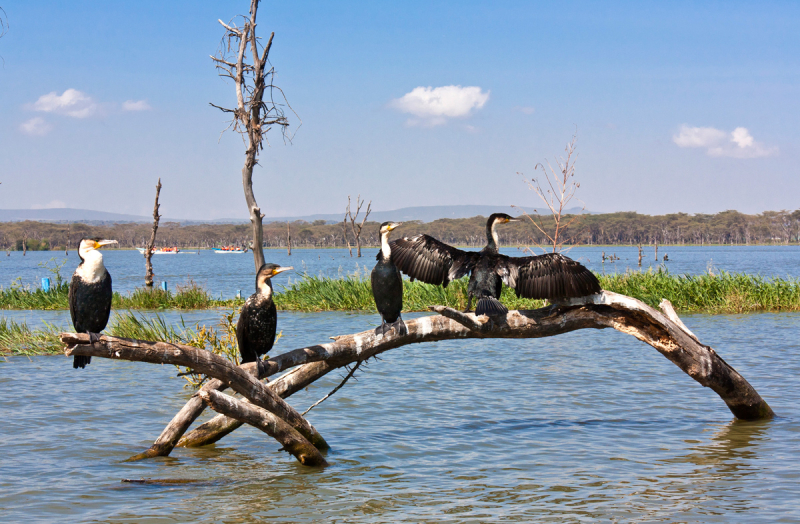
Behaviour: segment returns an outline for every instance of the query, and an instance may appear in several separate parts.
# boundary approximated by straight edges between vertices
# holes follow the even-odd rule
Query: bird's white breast
[[[85,255],[84,261],[79,265],[75,272],[82,280],[88,283],[94,283],[99,281],[104,275],[106,271],[105,267],[104,267],[102,255],[96,251],[91,251]]]

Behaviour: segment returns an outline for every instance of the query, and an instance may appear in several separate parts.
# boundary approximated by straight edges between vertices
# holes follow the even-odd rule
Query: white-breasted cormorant
[[[385,333],[392,327],[396,329],[398,335],[407,335],[407,329],[401,317],[403,298],[403,284],[400,272],[391,259],[391,250],[388,240],[389,233],[401,223],[385,222],[380,226],[381,248],[376,257],[377,263],[371,273],[371,285],[376,307],[381,316],[382,322],[375,330],[376,335]]]
[[[238,321],[236,335],[242,363],[257,361],[260,357],[268,352],[273,346],[276,334],[277,320],[277,310],[272,298],[273,292],[271,278],[282,272],[293,269],[293,267],[283,267],[277,264],[268,263],[262,265],[256,276],[256,292],[247,299],[242,307]]]
[[[507,309],[499,300],[503,282],[514,289],[518,297],[555,300],[589,295],[602,291],[594,274],[582,265],[558,253],[524,257],[510,257],[499,254],[496,225],[518,220],[503,213],[497,213],[490,216],[486,224],[487,246],[479,252],[463,251],[423,234],[390,242],[392,260],[399,269],[413,279],[446,287],[449,282],[469,274],[467,311],[470,310],[473,297],[478,299],[475,311],[476,315],[494,315],[507,313]]]
[[[98,238],[81,240],[78,251],[81,262],[73,273],[68,296],[71,319],[77,333],[89,333],[92,340],[106,327],[109,318],[113,294],[112,289],[112,280],[103,263],[103,257],[98,249],[106,245],[117,243],[117,240],[105,240]],[[84,368],[91,360],[91,356],[74,356],[73,368]]]

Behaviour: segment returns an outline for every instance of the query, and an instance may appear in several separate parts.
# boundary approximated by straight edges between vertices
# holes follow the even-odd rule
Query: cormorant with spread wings
[[[499,300],[503,282],[514,289],[518,297],[555,300],[589,295],[601,292],[600,285],[595,275],[580,263],[558,253],[524,257],[509,257],[499,253],[496,225],[518,220],[504,213],[497,213],[490,216],[486,224],[487,246],[479,252],[463,251],[423,234],[398,239],[390,243],[392,262],[406,275],[426,283],[447,286],[449,282],[469,274],[467,312],[471,309],[472,299],[477,298],[475,315],[496,315],[508,313],[508,309]]]

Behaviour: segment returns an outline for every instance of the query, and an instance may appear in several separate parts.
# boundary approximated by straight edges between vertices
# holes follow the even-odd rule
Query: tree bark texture
[[[242,401],[214,390],[200,390],[197,395],[205,404],[220,413],[249,424],[268,434],[282,444],[283,448],[297,458],[302,464],[310,466],[324,466],[328,465],[319,450],[310,443],[297,431],[283,420],[267,410]]]
[[[71,355],[94,355],[106,358],[174,365],[188,367],[197,372],[216,378],[247,398],[254,404],[271,412],[287,422],[319,449],[328,449],[327,443],[311,424],[251,373],[225,359],[206,350],[183,345],[159,342],[140,341],[106,336],[101,336],[98,342],[91,343],[88,334],[61,333],[61,340],[67,347],[66,352]]]
[[[145,249],[144,255],[146,262],[146,270],[145,283],[146,287],[151,288],[153,287],[154,277],[151,259],[153,250],[155,245],[155,241],[158,227],[161,216],[159,214],[159,207],[160,209],[159,198],[160,192],[162,185],[159,177],[156,189],[156,194],[153,215],[153,223],[150,240]]]
[[[431,307],[440,314],[406,321],[408,334],[400,337],[393,331],[378,337],[372,329],[361,333],[334,337],[332,342],[296,349],[259,363],[249,363],[235,368],[220,357],[213,356],[226,364],[200,365],[196,362],[171,356],[171,352],[178,353],[184,346],[101,337],[100,342],[90,345],[87,334],[62,334],[62,341],[68,345],[67,353],[163,363],[177,363],[221,379],[208,382],[201,391],[223,390],[231,380],[232,373],[229,368],[238,369],[237,377],[247,374],[252,380],[248,384],[284,371],[290,370],[266,386],[277,397],[286,398],[308,386],[331,371],[369,358],[391,349],[411,344],[463,338],[542,338],[586,328],[612,328],[631,335],[653,347],[699,383],[710,388],[720,396],[735,417],[746,420],[765,419],[775,416],[773,411],[748,382],[710,347],[702,344],[677,316],[668,301],[662,301],[659,311],[631,297],[605,291],[599,294],[532,311],[510,311],[505,317],[490,319],[440,306]],[[153,446],[136,458],[168,455],[174,445],[191,446],[215,442],[241,425],[237,419],[219,415],[180,438],[205,407],[196,396],[176,415]],[[153,347],[152,353],[133,354],[127,347]],[[276,409],[266,409],[280,416]],[[186,347],[196,352],[209,352]],[[201,355],[192,355],[202,361]]]

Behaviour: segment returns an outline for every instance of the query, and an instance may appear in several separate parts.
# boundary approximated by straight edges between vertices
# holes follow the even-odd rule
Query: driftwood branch
[[[667,300],[661,303],[661,312],[633,298],[609,292],[594,295],[562,304],[530,311],[510,311],[505,317],[490,319],[440,306],[430,308],[442,314],[405,321],[409,334],[401,336],[392,331],[384,335],[375,335],[373,330],[355,334],[334,337],[332,342],[301,348],[276,356],[260,363],[249,363],[238,367],[242,372],[264,378],[290,370],[267,385],[278,397],[287,398],[332,371],[408,344],[463,338],[542,338],[586,328],[602,329],[611,328],[629,334],[650,345],[701,384],[714,390],[737,418],[748,420],[772,418],[774,414],[769,406],[746,380],[710,347],[703,344],[682,324]],[[214,443],[243,424],[234,418],[218,415],[184,436],[185,431],[203,410],[203,403],[196,397],[191,399],[173,419],[150,449],[133,458],[141,458],[168,455],[175,446],[195,446]],[[228,386],[217,379],[208,382],[202,390],[223,390]],[[97,352],[91,355],[105,356]]]
[[[66,354],[90,356],[163,364],[170,364],[191,368],[198,373],[208,375],[227,385],[244,396],[254,404],[271,412],[288,423],[319,449],[327,449],[328,445],[315,428],[268,387],[241,366],[236,366],[226,359],[206,350],[183,345],[159,342],[140,341],[106,336],[101,336],[99,341],[92,343],[88,334],[62,333],[61,340],[66,346]]]
[[[151,288],[153,287],[154,277],[151,259],[155,243],[156,236],[159,223],[161,217],[159,213],[160,206],[159,201],[161,186],[160,176],[156,188],[156,192],[153,215],[153,223],[150,240],[145,249],[144,255],[146,262],[146,270],[145,283],[146,287]]]
[[[264,409],[242,401],[214,390],[201,390],[196,394],[205,404],[220,413],[251,425],[261,430],[281,443],[284,449],[297,458],[302,464],[310,466],[326,466],[327,463],[320,452],[297,431],[283,420],[277,417],[272,413]]]

